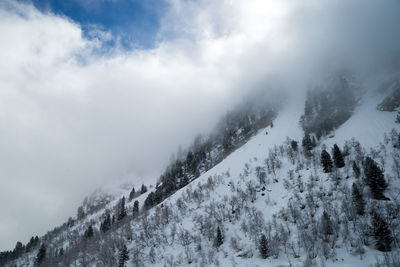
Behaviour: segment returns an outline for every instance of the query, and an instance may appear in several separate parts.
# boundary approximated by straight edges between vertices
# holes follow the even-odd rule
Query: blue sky
[[[36,8],[44,12],[50,12],[68,17],[74,21],[80,24],[87,38],[89,29],[93,28],[93,24],[103,30],[111,32],[114,37],[118,37],[124,48],[139,48],[144,49],[154,47],[157,40],[157,34],[163,14],[167,11],[168,5],[165,0],[69,0],[21,0],[25,2],[32,1]],[[105,45],[111,46],[115,44],[115,39]]]

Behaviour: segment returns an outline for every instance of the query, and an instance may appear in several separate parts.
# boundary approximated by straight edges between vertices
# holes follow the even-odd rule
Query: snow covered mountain
[[[357,91],[352,105],[347,102],[348,113],[342,113],[337,92],[325,88],[322,93],[308,94],[302,105],[298,99],[290,99],[282,106],[264,102],[266,110],[240,107],[239,111],[230,114],[214,136],[198,141],[161,176],[158,184],[122,190],[116,196],[102,197],[98,193],[84,202],[77,217],[24,246],[20,242],[13,251],[0,253],[1,266],[259,266],[399,266],[400,213],[400,124],[396,123],[397,105],[391,112],[376,109],[393,91],[378,92],[375,87]],[[332,105],[333,109],[326,110],[326,105]],[[343,93],[354,89],[348,88]]]

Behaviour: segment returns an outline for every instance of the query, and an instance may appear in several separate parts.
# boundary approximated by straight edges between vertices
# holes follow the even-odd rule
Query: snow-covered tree
[[[270,256],[270,250],[268,245],[268,241],[265,235],[266,234],[262,234],[259,241],[259,245],[258,247],[260,254],[263,259],[265,259]]]
[[[223,243],[223,237],[219,226],[218,225],[215,239],[215,245],[216,247],[220,247]]]
[[[333,157],[335,165],[338,168],[342,168],[346,165],[345,164],[342,153],[337,145],[338,144],[334,144],[333,151]]]
[[[127,248],[125,244],[123,244],[120,250],[119,254],[119,258],[118,267],[123,267],[127,266],[125,265],[127,261],[128,259],[129,261],[129,256]]]
[[[330,173],[332,171],[333,165],[331,157],[329,153],[324,149],[321,153],[321,164],[323,165],[323,169],[325,173]]]
[[[375,239],[376,243],[375,244],[377,249],[384,252],[387,251],[391,251],[391,244],[393,239],[392,234],[387,224],[383,218],[376,212],[374,212],[372,218],[372,225],[373,235]]]
[[[46,252],[47,248],[46,248],[45,244],[42,244],[40,247],[35,259],[35,265],[40,266],[44,261],[46,257]]]

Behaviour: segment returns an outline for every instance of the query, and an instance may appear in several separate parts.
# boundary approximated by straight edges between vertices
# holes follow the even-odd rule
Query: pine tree
[[[356,179],[357,177],[357,180],[360,176],[360,169],[356,163],[357,162],[353,161],[352,168]]]
[[[58,256],[61,257],[64,255],[64,249],[62,246],[59,251]]]
[[[143,194],[147,192],[147,187],[143,184],[142,183],[141,190],[141,194]]]
[[[43,244],[42,244],[38,252],[35,260],[35,264],[39,266],[40,265],[42,264],[46,257],[46,246]]]
[[[326,239],[327,235],[332,235],[333,233],[333,228],[332,223],[330,219],[329,214],[325,211],[324,210],[322,215],[321,222],[321,227],[322,232]]]
[[[109,230],[110,230],[111,226],[111,218],[110,214],[107,214],[105,218],[101,224],[100,229],[101,231],[105,233],[106,232]]]
[[[130,201],[134,198],[135,194],[135,188],[133,187],[129,195],[129,199]]]
[[[341,168],[345,166],[345,162],[344,161],[343,156],[339,148],[336,144],[334,144],[333,151],[333,157],[335,165],[337,168]]]
[[[290,143],[293,150],[293,151],[297,151],[298,149],[298,145],[297,141],[293,140],[292,139],[291,143]]]
[[[324,149],[321,153],[321,164],[323,165],[323,169],[325,173],[330,173],[332,171],[333,165],[331,157],[327,151],[325,150]]]
[[[133,208],[133,217],[137,217],[139,214],[139,202],[137,199],[134,203]]]
[[[149,209],[155,205],[155,203],[154,196],[155,196],[154,192],[150,192],[144,202],[144,205],[146,209]]]
[[[119,205],[119,209],[118,218],[117,216],[118,221],[120,221],[127,215],[125,205],[125,198],[124,195],[120,201]]]
[[[262,233],[259,243],[259,251],[262,258],[265,259],[269,257],[270,251],[269,253],[268,241],[265,235],[263,234]]]
[[[80,206],[77,211],[77,219],[79,220],[83,219],[85,215],[84,208],[81,206]]]
[[[365,209],[365,202],[361,193],[357,185],[358,184],[353,183],[352,188],[352,198],[356,213],[361,216],[364,215]]]
[[[382,199],[384,198],[383,191],[387,188],[387,184],[384,178],[383,171],[378,167],[376,163],[372,158],[368,157],[365,159],[364,170],[366,181],[372,192],[375,199]]]
[[[302,141],[302,145],[305,150],[308,151],[312,150],[313,146],[312,147],[312,142],[309,134],[307,134],[303,137]]]
[[[223,243],[223,239],[222,234],[220,228],[221,227],[217,227],[217,232],[215,240],[215,245],[216,247],[220,247]]]
[[[391,245],[393,238],[392,239],[392,234],[387,224],[378,213],[374,212],[372,218],[372,222],[373,234],[376,241],[376,248],[381,251],[385,252],[387,251],[391,251]]]
[[[123,267],[127,266],[125,264],[128,259],[129,261],[129,256],[127,248],[125,244],[124,244],[121,249],[119,255],[119,262],[118,267]]]
[[[400,134],[399,132],[397,142],[397,146],[394,147],[400,148]]]
[[[84,235],[86,239],[87,238],[88,239],[92,237],[94,233],[92,225],[89,225],[88,229],[86,230]]]
[[[176,181],[175,177],[169,174],[170,175],[162,176],[161,179],[163,187],[164,195],[166,197],[170,195],[175,191],[176,191],[177,187],[176,185]]]
[[[25,249],[24,245],[19,241],[16,244],[16,245],[13,251],[13,252],[16,257],[18,257],[22,254]]]

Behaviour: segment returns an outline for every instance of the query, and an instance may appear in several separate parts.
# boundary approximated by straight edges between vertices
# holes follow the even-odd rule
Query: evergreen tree
[[[215,245],[216,247],[220,247],[223,243],[223,239],[222,234],[220,228],[221,227],[217,227],[217,232],[215,240]]]
[[[155,201],[154,198],[155,195],[154,192],[150,192],[144,202],[144,205],[146,209],[148,209],[154,206]]]
[[[333,157],[335,165],[337,168],[341,168],[345,166],[345,162],[344,161],[343,156],[339,148],[336,144],[334,144],[333,151]]]
[[[400,134],[399,132],[397,142],[397,146],[394,147],[400,148]]]
[[[177,188],[176,184],[176,180],[174,176],[170,174],[168,174],[164,176],[159,177],[162,182],[163,190],[163,195],[166,197],[170,196],[173,192],[175,192]]]
[[[196,165],[196,160],[192,151],[189,151],[187,155],[185,163],[187,171],[190,173],[194,173],[197,163]]]
[[[41,265],[45,259],[46,257],[46,246],[43,244],[42,244],[38,252],[35,260],[35,264],[37,265]]]
[[[312,142],[309,134],[308,133],[306,134],[305,135],[302,140],[302,145],[305,150],[308,151],[312,150],[313,146],[312,147]]]
[[[125,197],[123,196],[119,203],[119,207],[118,218],[117,216],[118,221],[120,221],[127,215],[125,205]]]
[[[134,203],[133,208],[133,217],[137,217],[139,214],[139,202],[137,199]]]
[[[128,259],[129,261],[129,256],[127,248],[125,244],[124,244],[121,249],[119,255],[119,262],[118,267],[123,267],[127,266],[125,264]]]
[[[265,259],[268,257],[269,257],[270,251],[269,252],[268,242],[266,236],[263,234],[262,233],[259,243],[259,251],[262,258]]]
[[[32,251],[32,249],[36,247],[39,243],[39,239],[38,236],[34,237],[32,236],[30,240],[26,246],[25,251],[27,252]]]
[[[32,251],[30,250],[36,245],[35,242],[35,238],[32,236],[30,240],[26,246],[26,252]]]
[[[87,238],[88,239],[92,237],[94,233],[92,225],[89,225],[88,229],[86,230],[84,235],[86,239]]]
[[[61,257],[64,255],[64,249],[62,246],[59,251],[58,256]]]
[[[375,199],[382,199],[384,198],[383,193],[387,186],[387,184],[384,178],[383,171],[378,167],[376,163],[372,158],[368,157],[367,157],[365,161],[364,167],[364,171],[367,185],[369,186],[372,192]]]
[[[135,188],[133,187],[129,195],[129,199],[130,201],[134,198],[135,194]]]
[[[332,171],[333,165],[331,157],[329,153],[325,150],[324,149],[321,153],[321,164],[323,165],[323,169],[325,173],[330,173]]]
[[[296,151],[298,150],[298,145],[297,141],[293,140],[292,139],[291,143],[290,143],[293,150]]]
[[[392,234],[387,224],[384,220],[378,213],[374,212],[372,218],[372,225],[373,233],[376,243],[376,248],[380,251],[386,252],[387,251],[391,251],[391,245],[393,238],[392,239]]]
[[[77,211],[77,219],[79,220],[83,219],[85,215],[84,208],[81,206],[80,206]]]
[[[147,192],[147,187],[143,184],[142,183],[141,190],[141,194],[143,194]]]
[[[229,153],[234,148],[233,141],[233,132],[229,130],[227,130],[223,135],[222,142],[222,146],[225,153]]]
[[[13,252],[16,258],[17,257],[18,257],[24,252],[25,248],[23,244],[19,241],[16,244],[16,245]]]
[[[105,218],[101,224],[100,229],[101,231],[105,233],[106,232],[109,230],[110,230],[111,226],[111,218],[110,214],[107,214]]]
[[[352,167],[354,174],[357,179],[360,177],[360,169],[356,163],[357,162],[353,161]]]
[[[325,211],[324,210],[322,215],[321,222],[321,229],[323,234],[327,239],[327,235],[332,235],[333,233],[333,228],[331,220],[329,214]]]
[[[361,216],[364,215],[365,209],[365,202],[361,193],[357,185],[358,184],[353,183],[352,188],[352,198],[356,213]]]

